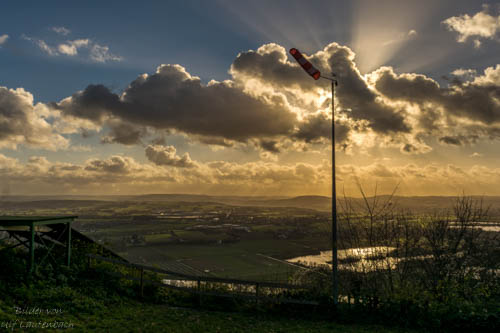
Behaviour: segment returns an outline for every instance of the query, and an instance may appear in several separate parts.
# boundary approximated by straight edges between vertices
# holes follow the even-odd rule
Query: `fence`
[[[136,277],[116,272],[110,272],[107,274],[130,280],[139,282],[141,297],[143,297],[144,287],[145,283],[161,287],[190,292],[198,295],[198,301],[201,305],[202,295],[221,297],[236,297],[254,299],[257,304],[262,301],[278,303],[283,303],[309,305],[319,305],[318,301],[301,300],[282,297],[270,297],[262,292],[262,288],[273,289],[277,289],[281,291],[293,289],[298,290],[307,290],[308,287],[299,285],[271,282],[245,280],[203,276],[195,276],[143,265],[131,263],[116,259],[104,257],[92,254],[87,254],[89,268],[92,266],[92,259],[100,261],[107,262],[135,269],[139,271],[141,277]],[[238,293],[225,293],[212,290],[208,291],[201,289],[201,283],[208,283],[226,285],[232,285],[232,290],[242,288],[234,288],[234,285],[241,286],[245,286],[254,292]],[[145,278],[145,272],[150,272],[168,275],[168,280],[190,282],[196,288],[188,287],[182,287],[150,280]]]

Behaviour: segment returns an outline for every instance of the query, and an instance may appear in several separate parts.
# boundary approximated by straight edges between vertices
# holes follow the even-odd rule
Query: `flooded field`
[[[397,249],[393,247],[378,246],[380,247],[353,248],[340,250],[339,249],[338,254],[339,265],[338,266],[340,270],[347,270],[359,272],[368,272],[386,269],[395,269],[399,263],[405,260],[424,259],[432,257],[430,256],[415,256],[404,258],[393,256],[392,257],[391,252]],[[321,251],[321,253],[317,255],[313,255],[301,256],[289,259],[286,261],[294,264],[298,264],[311,267],[325,265],[332,266],[332,254],[331,249],[327,251]]]
[[[388,257],[389,253],[396,249],[396,248],[379,246],[381,247],[354,248],[339,250],[338,253],[339,265],[339,269],[346,270],[353,270],[361,272],[365,272],[390,266],[393,268],[400,259],[396,258]],[[286,260],[291,263],[301,264],[307,266],[327,265],[331,267],[332,257],[331,249],[327,251],[321,251],[321,253],[317,255],[300,256]]]
[[[496,232],[500,232],[500,224],[491,222],[474,222],[474,226],[470,226],[470,228],[479,229],[484,230],[482,231]],[[458,226],[458,224],[456,223],[452,223],[452,227],[455,228],[459,227]]]

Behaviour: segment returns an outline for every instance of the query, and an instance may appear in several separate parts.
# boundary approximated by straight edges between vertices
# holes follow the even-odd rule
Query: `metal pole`
[[[335,111],[334,102],[335,104],[334,95],[334,89],[336,81],[331,79],[332,99],[332,284],[332,290],[334,305],[338,305],[338,269],[337,246],[337,225],[336,202],[336,183],[335,160],[335,139],[334,116],[334,109]]]

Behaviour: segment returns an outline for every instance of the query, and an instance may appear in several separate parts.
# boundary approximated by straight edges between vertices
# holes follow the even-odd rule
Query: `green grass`
[[[297,241],[270,239],[245,239],[233,243],[215,244],[215,240],[219,239],[226,240],[223,234],[206,234],[195,231],[176,231],[177,236],[187,240],[213,241],[214,244],[170,244],[161,242],[170,239],[169,234],[146,235],[147,246],[128,247],[121,252],[126,258],[147,258],[147,265],[160,265],[167,260],[179,260],[199,271],[209,270],[212,274],[222,277],[267,280],[286,282],[286,277],[296,271],[295,267],[279,261],[266,258],[264,256],[279,258],[286,258],[309,254],[315,251],[320,251],[315,246],[322,243],[317,240],[311,239]]]
[[[284,317],[277,317],[262,315],[254,315],[234,313],[216,312],[177,308],[166,306],[135,304],[110,309],[98,317],[91,318],[88,325],[94,329],[113,332],[177,332],[181,333],[196,332],[229,332],[233,333],[240,332],[264,332],[268,333],[275,332],[329,332],[333,333],[338,332],[348,333],[353,332],[404,332],[403,330],[391,329],[384,327],[368,325],[344,325],[326,321],[315,321],[302,319],[292,319]],[[86,331],[85,323],[80,331]],[[112,320],[105,320],[111,316]]]
[[[334,322],[328,314],[316,315],[314,309],[289,311],[286,307],[262,305],[257,309],[253,303],[235,299],[224,299],[209,297],[202,297],[203,307],[195,307],[197,298],[188,293],[156,288],[146,285],[145,290],[145,297],[142,301],[139,296],[137,283],[109,276],[109,271],[120,268],[109,264],[100,264],[88,270],[84,253],[77,247],[74,252],[74,263],[71,269],[64,266],[44,267],[35,273],[34,277],[29,283],[23,278],[25,266],[24,253],[9,250],[0,254],[3,269],[0,273],[0,326],[0,332],[11,331],[4,326],[16,322],[15,332],[58,332],[53,329],[18,329],[21,321],[25,327],[27,322],[38,323],[64,323],[72,327],[68,332],[207,332],[267,332],[411,332],[406,330],[369,324],[350,324]],[[59,314],[16,314],[15,306],[25,309],[61,309]]]
[[[37,322],[63,322],[74,325],[68,332],[86,332],[90,331],[101,332],[176,332],[182,333],[197,332],[229,332],[233,333],[242,332],[266,333],[279,332],[328,332],[332,333],[377,332],[417,332],[414,331],[375,325],[359,324],[342,324],[324,319],[291,318],[285,315],[242,312],[225,312],[191,308],[181,308],[168,305],[143,303],[135,300],[124,299],[119,302],[109,303],[103,307],[100,300],[95,300],[95,307],[84,311],[77,308],[63,308],[62,314],[48,316],[40,315],[25,316],[15,315],[15,310],[10,305],[0,301],[0,322],[10,322],[18,320]],[[56,332],[57,330],[43,329],[42,332]],[[41,330],[26,330],[26,332],[38,332]],[[80,296],[73,293],[72,297]]]
[[[163,233],[161,234],[145,235],[145,239],[147,243],[161,243],[173,238],[171,234],[169,233],[167,234]]]

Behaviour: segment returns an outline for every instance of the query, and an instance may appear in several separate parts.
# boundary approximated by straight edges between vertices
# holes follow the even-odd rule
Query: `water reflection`
[[[374,271],[378,269],[395,269],[397,264],[402,259],[388,256],[395,248],[391,247],[380,246],[378,247],[354,248],[339,250],[338,249],[339,269],[346,270],[351,270],[361,272],[365,272]],[[302,256],[289,259],[287,261],[291,263],[295,263],[308,266],[325,265],[329,265],[331,268],[332,254],[331,250],[327,251],[322,251],[317,255]]]

